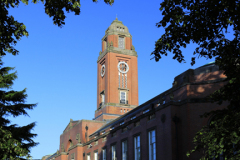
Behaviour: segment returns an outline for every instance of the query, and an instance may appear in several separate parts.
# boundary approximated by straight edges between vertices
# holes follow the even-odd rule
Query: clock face
[[[122,61],[118,63],[118,68],[119,72],[123,73],[127,73],[129,71],[129,67],[127,63]]]
[[[103,77],[105,74],[105,65],[102,65],[101,70],[101,76]]]

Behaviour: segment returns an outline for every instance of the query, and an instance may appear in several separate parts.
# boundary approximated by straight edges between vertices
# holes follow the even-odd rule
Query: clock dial
[[[127,63],[122,61],[118,63],[118,68],[119,72],[123,73],[127,73],[129,71],[129,67]]]
[[[101,70],[101,76],[103,77],[105,74],[105,65],[102,65]]]

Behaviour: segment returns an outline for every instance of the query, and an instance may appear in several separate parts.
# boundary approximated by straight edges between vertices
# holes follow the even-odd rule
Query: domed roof
[[[122,21],[119,21],[117,17],[111,24],[105,32],[105,34],[114,33],[112,32],[116,33],[116,32],[120,34],[123,34],[130,35],[129,32],[128,28],[127,27],[123,25]]]

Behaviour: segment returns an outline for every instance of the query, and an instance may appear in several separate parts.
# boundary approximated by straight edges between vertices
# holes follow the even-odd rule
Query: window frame
[[[99,150],[95,150],[93,153],[93,156],[94,160],[98,160],[98,154],[99,156],[98,151]],[[96,152],[97,154],[97,159],[95,156]]]
[[[141,141],[141,135],[139,132],[137,135],[136,133],[133,137],[133,152],[134,160],[141,160],[142,158],[142,154]],[[135,142],[135,138],[139,136],[140,138],[139,137],[140,141],[140,144],[139,149],[140,147],[140,152],[139,157],[140,155],[139,159],[134,155],[136,155],[135,150],[136,152]]]
[[[106,160],[107,160],[107,147],[103,147],[102,150],[102,160]],[[105,159],[104,158],[104,150],[105,152]]]
[[[92,160],[91,159],[91,153],[88,153],[86,157],[86,160]],[[89,155],[89,159],[88,158]]]
[[[127,92],[125,91],[120,91],[120,96],[119,94],[120,98],[119,96],[120,102],[119,100],[120,104],[128,104],[126,103],[127,101]],[[121,93],[124,93],[125,98],[124,103],[121,103],[121,99],[122,101],[121,97]],[[124,113],[125,113],[125,112],[124,111]]]
[[[111,145],[111,160],[117,160],[117,149],[116,142],[112,144]],[[114,156],[113,153],[113,145],[115,148],[115,157],[112,156]]]
[[[128,139],[126,138],[122,140],[121,141],[121,159],[124,160],[128,160]],[[126,155],[126,159],[123,159],[123,143],[126,142],[126,153],[125,151]]]
[[[125,37],[123,36],[118,36],[118,47],[119,49],[125,49]],[[120,48],[119,42],[122,37],[123,44],[121,45],[123,45],[122,48]]]
[[[156,147],[157,148],[156,142],[157,143],[157,139],[156,134],[157,136],[156,132],[156,128],[148,130],[147,134],[148,132],[148,156],[149,160],[156,160],[157,160],[157,152],[156,151],[157,151]],[[152,144],[156,143],[155,144],[155,159],[154,158],[154,157],[150,155],[153,155],[154,153],[153,149],[151,149],[151,143],[150,139],[152,139],[152,135],[150,135],[152,131],[153,132],[154,131],[155,133],[155,142],[153,143]]]

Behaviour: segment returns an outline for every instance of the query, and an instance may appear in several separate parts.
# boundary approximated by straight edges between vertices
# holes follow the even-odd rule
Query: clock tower
[[[97,68],[98,72],[97,79],[97,109],[95,112],[95,119],[100,121],[105,120],[110,120],[115,119],[124,114],[128,112],[138,106],[138,77],[137,58],[137,54],[133,45],[132,44],[132,37],[129,32],[127,27],[123,25],[121,21],[116,18],[111,24],[105,32],[105,35],[102,39],[102,51],[100,51],[99,56],[97,62]]]

